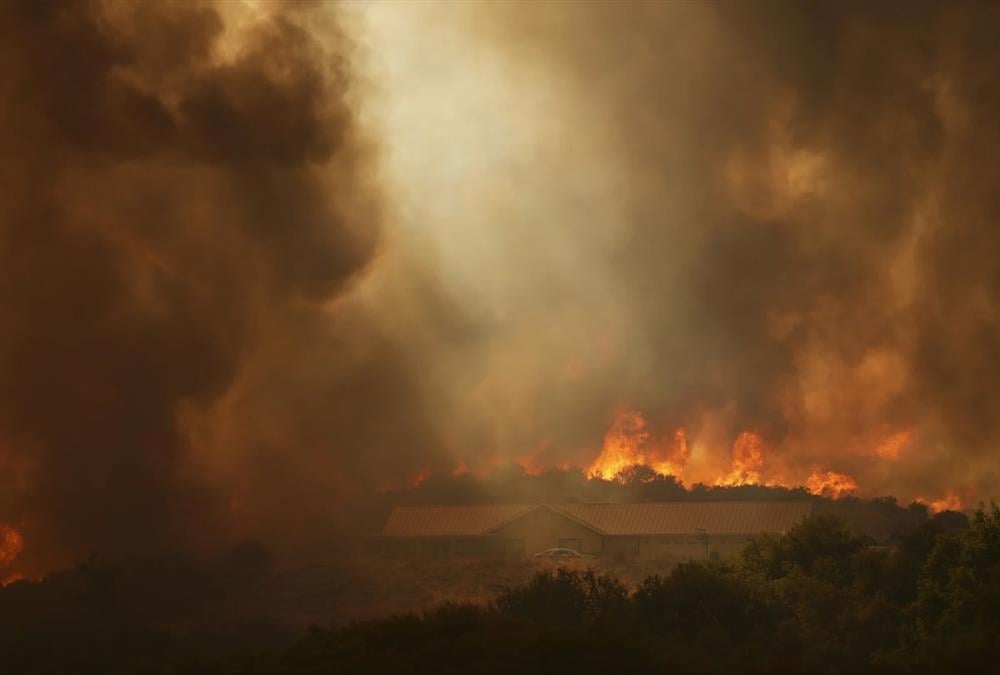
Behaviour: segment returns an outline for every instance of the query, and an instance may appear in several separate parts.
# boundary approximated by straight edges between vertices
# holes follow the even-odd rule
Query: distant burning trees
[[[14,572],[9,571],[9,568],[22,551],[24,546],[23,538],[20,531],[9,525],[0,524],[0,584],[5,584],[18,579],[20,575]]]
[[[612,481],[634,466],[648,467],[654,474],[674,476],[678,481],[683,480],[691,457],[687,430],[681,425],[671,433],[658,436],[651,431],[644,415],[639,411],[625,408],[616,413],[604,438],[601,452],[586,470],[589,476]],[[733,441],[728,469],[708,483],[718,486],[762,485],[780,487],[804,487],[813,494],[835,498],[853,494],[858,490],[857,481],[849,474],[817,467],[804,479],[789,475],[781,467],[769,465],[767,461],[767,445],[761,435],[752,431],[742,431]],[[902,442],[894,438],[897,447]]]

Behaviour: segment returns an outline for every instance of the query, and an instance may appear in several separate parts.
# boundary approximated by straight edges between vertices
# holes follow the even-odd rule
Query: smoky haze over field
[[[708,3],[382,3],[370,5],[80,2],[12,2],[0,7],[0,199],[0,520],[25,534],[19,565],[38,570],[95,551],[114,553],[259,537],[309,551],[349,496],[408,482],[425,471],[484,470],[515,459],[532,468],[592,463],[617,412],[641,411],[652,444],[686,429],[685,481],[713,481],[730,470],[733,442],[748,430],[761,439],[760,481],[798,484],[816,470],[850,474],[864,495],[989,498],[998,474],[1000,329],[997,325],[1000,108],[993,4]]]

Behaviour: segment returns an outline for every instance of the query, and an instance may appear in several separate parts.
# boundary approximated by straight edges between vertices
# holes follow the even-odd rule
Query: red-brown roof
[[[564,504],[547,506],[608,535],[660,535],[696,533],[742,535],[785,532],[812,511],[812,504],[808,502],[671,502],[615,504]],[[487,534],[500,525],[515,519],[542,505],[457,505],[453,506],[413,506],[395,507],[382,531],[383,536],[474,536]]]
[[[609,535],[648,535],[689,534],[704,530],[707,534],[720,535],[724,534],[743,535],[785,532],[811,513],[811,502],[731,502],[686,502],[607,504],[566,504],[555,507]]]

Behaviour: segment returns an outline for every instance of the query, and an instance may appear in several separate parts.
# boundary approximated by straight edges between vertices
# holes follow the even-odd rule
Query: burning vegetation
[[[677,427],[673,432],[658,436],[651,431],[644,415],[636,410],[626,409],[616,413],[607,432],[599,456],[588,466],[587,475],[607,480],[616,479],[635,467],[645,468],[654,475],[669,476],[683,484],[685,477],[685,471],[692,462],[695,474],[706,475],[705,470],[692,461],[688,443],[688,433],[684,427]],[[856,480],[848,474],[827,469],[814,468],[807,476],[786,475],[781,472],[778,464],[768,464],[768,446],[759,434],[744,430],[732,442],[729,467],[721,474],[701,481],[716,486],[749,486],[754,485],[789,488],[804,487],[814,495],[835,498],[856,494],[860,489]],[[905,434],[891,437],[883,444],[898,448],[909,436]]]
[[[831,2],[795,3],[492,3],[132,3],[110,0],[0,2],[0,96],[11,104],[0,117],[0,504],[0,572],[36,576],[99,554],[129,555],[167,548],[208,554],[246,538],[265,539],[294,561],[310,560],[349,523],[349,506],[441,480],[488,477],[494,487],[511,466],[533,478],[557,476],[590,495],[624,474],[632,491],[789,490],[817,497],[917,499],[935,511],[969,507],[997,496],[1000,387],[992,373],[998,348],[997,199],[1000,102],[994,8],[986,3],[908,3],[906,8]],[[487,496],[515,502],[523,485],[514,481]]]
[[[24,547],[23,537],[20,531],[9,525],[0,524],[0,585],[11,583],[22,578],[22,573],[9,571]]]
[[[19,531],[10,526],[0,524],[0,567],[10,565],[18,556],[23,548],[23,538]]]
[[[625,469],[638,465],[648,467],[658,474],[669,475],[682,479],[689,456],[686,431],[681,426],[664,438],[655,438],[648,429],[646,420],[640,411],[624,410],[615,415],[611,428],[605,434],[601,453],[589,467],[587,474],[606,479],[612,479]]]

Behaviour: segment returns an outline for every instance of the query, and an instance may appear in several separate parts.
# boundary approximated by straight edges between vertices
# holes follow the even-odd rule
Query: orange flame
[[[716,480],[715,484],[721,486],[735,486],[757,484],[762,484],[761,473],[764,463],[764,441],[758,434],[748,431],[744,431],[736,439],[733,444],[731,456],[731,469],[729,474]]]
[[[682,427],[675,431],[672,441],[657,442],[647,429],[647,422],[640,412],[633,410],[623,410],[616,415],[611,427],[605,435],[601,453],[588,469],[588,475],[604,479],[612,479],[624,469],[636,465],[646,465],[659,474],[672,475],[679,478],[683,473],[689,455],[686,432]]]
[[[9,565],[16,559],[23,549],[23,538],[20,532],[11,526],[0,524],[0,565]]]
[[[944,511],[960,511],[963,507],[963,503],[960,497],[950,490],[946,495],[938,499],[933,500],[929,500],[923,497],[917,497],[914,501],[927,505],[930,511],[937,513]]]
[[[827,470],[827,471],[815,470],[806,481],[805,487],[814,494],[835,499],[854,494],[858,489],[858,484],[850,475]]]
[[[0,587],[4,586],[26,579],[24,575],[20,573],[13,573],[0,579]]]
[[[603,440],[601,451],[585,470],[588,477],[606,480],[616,479],[625,470],[637,466],[646,468],[659,475],[670,475],[680,481],[685,473],[695,474],[694,479],[719,487],[756,486],[804,489],[815,495],[835,499],[857,494],[860,485],[853,476],[822,466],[812,466],[808,476],[783,460],[782,456],[768,457],[770,445],[759,433],[747,430],[740,432],[732,443],[728,469],[721,470],[699,451],[692,465],[686,427],[677,427],[673,433],[659,436],[651,432],[644,413],[624,406],[615,414]],[[528,475],[538,476],[551,469],[576,470],[569,462],[550,463],[542,459],[551,447],[550,439],[542,439],[534,450],[511,460]],[[885,459],[897,460],[914,443],[914,431],[904,430],[885,435],[880,443],[866,446],[865,450]],[[470,475],[483,476],[499,466],[498,462],[478,463],[472,466],[459,461],[449,472],[452,477]],[[395,489],[414,489],[430,477],[431,471],[423,469],[411,473],[402,483],[384,484],[383,491]],[[916,498],[936,511],[961,508],[963,502],[952,493],[934,501]]]
[[[744,431],[734,441],[731,453],[731,466],[729,474],[715,480],[715,486],[726,486],[758,485],[792,487],[798,485],[797,481],[779,478],[764,478],[766,446],[762,437],[754,432]],[[858,484],[851,475],[828,470],[815,469],[806,480],[804,486],[810,493],[831,498],[839,498],[855,493],[858,489]]]

